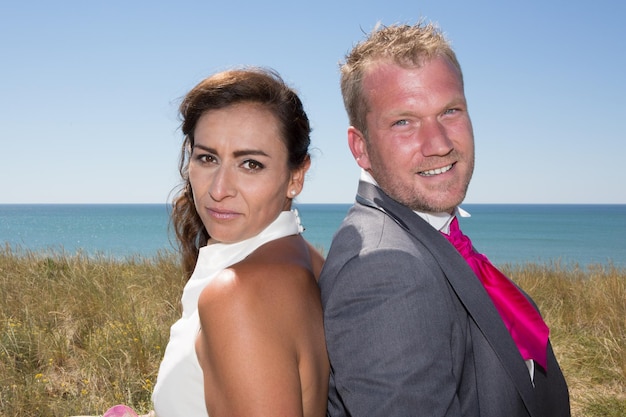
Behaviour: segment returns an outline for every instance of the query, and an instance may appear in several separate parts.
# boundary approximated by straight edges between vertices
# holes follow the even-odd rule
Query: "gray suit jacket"
[[[335,235],[319,281],[321,289],[327,344],[331,365],[328,416],[380,417],[407,416],[557,417],[570,415],[568,388],[550,346],[547,371],[536,365],[533,386],[525,363],[485,290],[465,261],[444,237],[409,209],[388,197],[377,187],[361,181],[356,202]]]

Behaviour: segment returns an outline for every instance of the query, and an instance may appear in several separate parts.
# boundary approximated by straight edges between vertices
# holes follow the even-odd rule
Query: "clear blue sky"
[[[213,72],[244,64],[273,67],[299,91],[313,125],[313,164],[300,203],[352,203],[360,173],[346,145],[347,120],[340,95],[338,64],[348,49],[377,23],[414,23],[421,17],[437,22],[453,43],[463,68],[476,141],[477,165],[466,203],[626,203],[626,24],[626,3],[619,0],[571,1],[364,0],[360,1],[162,1],[2,1],[0,8],[0,203],[158,203],[167,201],[178,182],[177,163],[181,138],[176,110],[181,97],[201,79]]]

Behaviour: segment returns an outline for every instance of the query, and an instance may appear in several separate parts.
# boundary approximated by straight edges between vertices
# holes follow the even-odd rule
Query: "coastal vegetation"
[[[179,300],[184,282],[176,254],[164,252],[150,258],[132,257],[121,259],[88,256],[82,253],[33,252],[6,245],[0,249],[0,417],[97,415],[113,404],[126,403],[141,412],[150,410],[150,397],[171,324],[179,317]],[[609,265],[580,266],[553,264],[501,265],[502,269],[535,299],[551,329],[551,341],[569,385],[574,416],[626,416],[626,270]]]

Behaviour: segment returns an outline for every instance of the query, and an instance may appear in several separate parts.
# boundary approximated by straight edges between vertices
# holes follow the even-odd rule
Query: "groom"
[[[473,251],[470,240],[459,231],[457,217],[467,214],[458,207],[465,197],[474,166],[474,141],[460,66],[448,42],[434,25],[421,23],[414,26],[392,26],[376,29],[347,55],[342,71],[341,87],[350,122],[347,143],[362,172],[356,201],[334,238],[320,280],[328,351],[331,365],[328,411],[329,417],[403,417],[410,416],[553,417],[570,416],[568,389],[548,339],[548,329],[529,297],[492,266],[485,257]]]

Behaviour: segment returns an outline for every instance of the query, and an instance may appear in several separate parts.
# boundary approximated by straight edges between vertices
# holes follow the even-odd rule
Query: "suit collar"
[[[451,244],[437,231],[410,209],[387,196],[379,187],[361,180],[358,187],[357,203],[383,212],[416,239],[423,243],[437,261],[444,273],[453,290],[491,346],[502,363],[504,368],[508,371],[531,415],[537,415],[532,385],[530,381],[527,368],[517,351],[517,347],[509,334],[493,304],[484,302],[485,297],[489,297],[479,280],[463,258]]]

